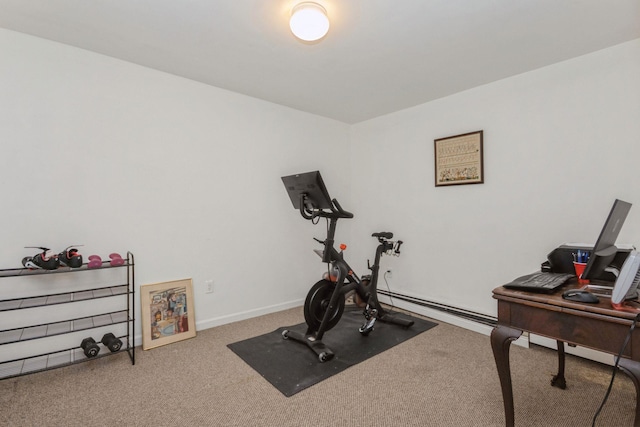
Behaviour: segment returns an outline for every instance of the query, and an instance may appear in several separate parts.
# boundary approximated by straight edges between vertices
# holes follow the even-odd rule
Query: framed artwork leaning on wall
[[[146,285],[140,287],[143,340],[143,351],[156,347],[194,337],[196,336],[195,324],[193,291],[192,278]]]

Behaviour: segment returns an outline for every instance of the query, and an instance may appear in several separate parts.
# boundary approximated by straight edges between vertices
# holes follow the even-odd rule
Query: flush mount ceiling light
[[[326,35],[330,25],[326,10],[319,4],[312,2],[302,2],[295,6],[291,11],[290,26],[291,30],[295,36],[304,41],[315,41],[320,39]]]

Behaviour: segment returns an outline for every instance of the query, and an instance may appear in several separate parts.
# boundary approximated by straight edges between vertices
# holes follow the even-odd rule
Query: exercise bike
[[[320,362],[326,362],[334,357],[335,353],[322,342],[323,334],[335,326],[340,320],[345,308],[345,295],[352,291],[367,304],[363,310],[364,322],[358,331],[364,336],[368,336],[373,329],[376,321],[390,323],[407,328],[413,325],[414,321],[386,311],[379,302],[377,294],[377,284],[380,267],[380,259],[383,254],[399,256],[402,240],[392,241],[393,232],[380,232],[372,234],[378,241],[373,265],[367,264],[372,273],[359,278],[344,259],[344,250],[346,246],[341,245],[340,252],[334,247],[334,238],[338,219],[346,219],[353,218],[353,214],[344,210],[336,199],[330,199],[319,172],[316,171],[282,178],[295,208],[299,209],[302,217],[315,223],[322,217],[328,221],[327,235],[325,240],[314,239],[325,247],[315,251],[328,266],[328,271],[324,274],[323,279],[314,284],[306,296],[304,307],[304,315],[307,326],[306,333],[287,330],[282,331],[283,338],[303,343],[316,353]]]

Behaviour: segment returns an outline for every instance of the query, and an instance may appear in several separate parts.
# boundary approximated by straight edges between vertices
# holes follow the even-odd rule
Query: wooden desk
[[[514,426],[514,408],[509,359],[509,351],[511,342],[519,337],[524,331],[554,339],[558,342],[559,369],[551,384],[564,389],[564,342],[590,348],[617,355],[621,348],[635,318],[636,314],[617,311],[611,308],[610,299],[601,297],[599,304],[589,304],[564,300],[561,293],[565,290],[578,287],[574,280],[557,292],[550,295],[511,290],[501,287],[494,289],[493,296],[498,302],[498,323],[491,334],[491,343],[501,384],[504,403],[506,426]],[[640,427],[640,327],[635,329],[619,363],[619,367],[632,378],[636,389],[637,400],[634,426]],[[639,308],[640,304],[631,303]]]

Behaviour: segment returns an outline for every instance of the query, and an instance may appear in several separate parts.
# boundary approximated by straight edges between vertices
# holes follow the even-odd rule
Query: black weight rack
[[[119,310],[47,323],[0,330],[0,347],[40,339],[83,331],[111,325],[126,324],[126,334],[118,336],[123,344],[120,350],[116,352],[106,351],[90,359],[85,356],[83,350],[79,346],[34,354],[10,360],[0,361],[0,380],[66,366],[112,355],[127,351],[132,364],[135,365],[135,310],[135,268],[134,255],[128,251],[122,265],[111,266],[110,261],[103,261],[101,267],[88,269],[87,263],[78,268],[61,267],[55,270],[33,270],[22,268],[0,269],[0,278],[66,274],[107,269],[124,269],[126,277],[126,282],[69,292],[52,293],[20,298],[0,299],[0,308],[0,313],[17,310],[32,309],[54,305],[78,303],[102,298],[119,297],[126,299],[126,306]],[[2,283],[0,283],[0,298],[2,294]]]

